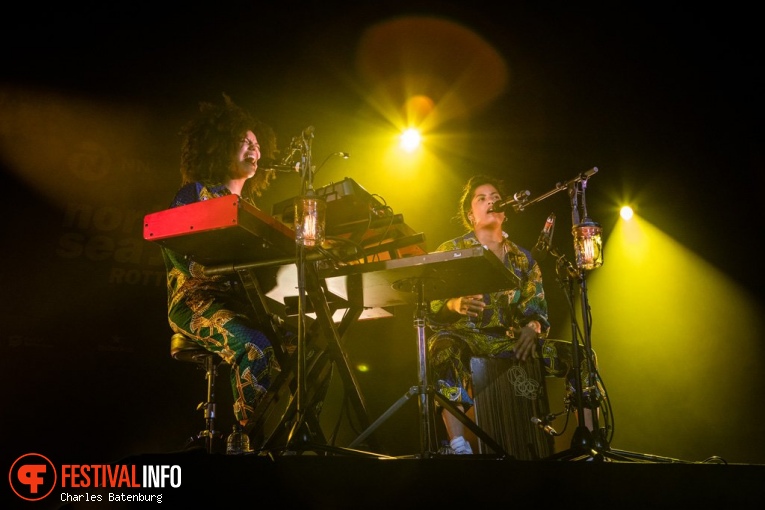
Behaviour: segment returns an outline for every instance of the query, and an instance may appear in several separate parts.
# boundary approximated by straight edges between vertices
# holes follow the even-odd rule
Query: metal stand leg
[[[215,380],[217,376],[217,369],[214,356],[210,355],[205,358],[205,367],[207,383],[207,399],[204,405],[204,412],[206,427],[204,432],[206,440],[206,448],[209,454],[213,452],[213,441],[216,434],[215,427],[215,416],[216,412],[215,393]]]
[[[248,434],[264,431],[266,415],[280,397],[288,401],[276,427],[263,441],[262,451],[272,451],[280,453],[301,454],[308,451],[340,455],[363,456],[377,458],[386,457],[375,453],[329,445],[321,430],[318,413],[333,371],[339,375],[358,419],[365,426],[368,422],[365,406],[360,389],[340,344],[340,333],[333,321],[327,298],[317,274],[315,263],[298,264],[299,296],[299,320],[297,352],[281,361],[283,369],[255,411],[256,419],[246,427]],[[324,343],[320,345],[314,343],[309,347],[313,354],[307,359],[309,348],[305,317],[309,301],[317,317],[317,324],[324,335]],[[256,297],[262,295],[255,278],[251,278],[254,283],[248,287],[254,288]],[[263,307],[258,299],[250,299],[253,304]],[[343,321],[343,328],[349,325]],[[320,336],[317,329],[315,336]]]
[[[188,440],[186,444],[186,449],[199,440],[204,440],[205,449],[208,453],[212,453],[214,449],[214,442],[215,438],[220,436],[219,432],[215,430],[216,407],[215,396],[215,380],[217,376],[217,366],[214,355],[207,354],[201,357],[204,358],[198,367],[205,370],[205,376],[207,383],[207,392],[206,401],[198,404],[197,410],[202,410],[204,414],[205,424],[206,428]]]
[[[420,441],[421,447],[420,452],[423,456],[437,451],[435,423],[435,407],[432,397],[434,392],[429,383],[428,371],[427,344],[425,333],[425,305],[423,301],[423,295],[422,284],[419,284],[417,306],[414,321],[414,325],[417,331],[418,355],[418,362],[419,404]]]

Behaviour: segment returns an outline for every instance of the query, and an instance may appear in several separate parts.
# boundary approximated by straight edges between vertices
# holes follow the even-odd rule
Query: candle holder
[[[310,249],[321,245],[325,239],[326,211],[326,202],[322,199],[315,196],[308,195],[295,198],[295,223],[296,243]]]
[[[577,267],[582,270],[592,270],[601,267],[603,263],[603,246],[602,229],[600,225],[585,217],[582,223],[575,225],[572,229],[574,240],[574,247]]]

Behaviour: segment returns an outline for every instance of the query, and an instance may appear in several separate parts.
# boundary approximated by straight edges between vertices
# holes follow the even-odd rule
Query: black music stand
[[[362,265],[361,269],[347,275],[362,279],[354,285],[362,289],[364,305],[384,307],[415,303],[414,325],[417,330],[418,360],[418,384],[410,389],[350,444],[350,449],[358,446],[384,422],[414,396],[418,395],[420,440],[420,456],[426,458],[435,456],[437,452],[435,441],[435,401],[451,413],[502,457],[508,457],[507,452],[491,437],[471,420],[461,410],[435,390],[429,379],[425,318],[429,301],[464,294],[499,291],[517,286],[517,277],[511,272],[490,252],[482,247],[477,247]]]

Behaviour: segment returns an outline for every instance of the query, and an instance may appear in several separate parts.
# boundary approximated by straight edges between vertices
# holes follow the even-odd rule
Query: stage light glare
[[[400,147],[405,151],[410,153],[415,151],[420,145],[422,141],[422,138],[420,134],[417,130],[413,128],[409,128],[403,132],[400,136]]]
[[[629,206],[623,206],[620,210],[620,214],[621,218],[627,221],[628,221],[633,218],[634,213],[633,209]]]

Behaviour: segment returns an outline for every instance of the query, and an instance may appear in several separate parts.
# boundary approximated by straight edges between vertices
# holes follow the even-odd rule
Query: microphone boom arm
[[[584,181],[585,182],[599,170],[596,166],[590,169],[580,173],[575,177],[565,182],[560,182],[556,184],[555,188],[540,196],[532,200],[526,201],[524,200],[516,209],[517,212],[523,211],[528,206],[541,201],[561,191],[566,190],[577,183]]]
[[[489,212],[503,212],[508,206],[512,206],[515,211],[518,212],[522,210],[525,203],[530,195],[530,191],[526,190],[523,190],[516,193],[511,197],[500,201],[497,203],[493,204]]]

